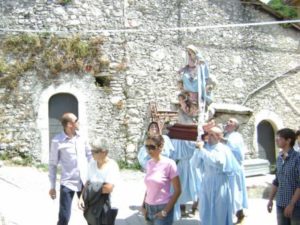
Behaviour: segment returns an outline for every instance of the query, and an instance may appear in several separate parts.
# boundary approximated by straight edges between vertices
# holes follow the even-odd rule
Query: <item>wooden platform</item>
[[[197,139],[198,134],[197,129],[197,125],[189,125],[176,123],[172,126],[166,128],[169,130],[168,136],[172,139],[176,139],[187,140],[196,141]]]

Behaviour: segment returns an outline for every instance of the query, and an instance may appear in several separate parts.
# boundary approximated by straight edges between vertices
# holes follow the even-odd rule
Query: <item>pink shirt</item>
[[[146,167],[146,175],[144,180],[146,185],[146,197],[145,202],[150,205],[155,205],[164,204],[168,203],[172,195],[170,191],[171,181],[174,177],[178,176],[177,167],[174,161],[166,157],[162,156],[160,160],[156,162],[152,159],[147,162]]]

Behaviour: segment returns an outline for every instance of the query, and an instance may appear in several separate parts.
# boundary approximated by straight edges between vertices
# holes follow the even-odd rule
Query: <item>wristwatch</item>
[[[162,210],[161,213],[162,216],[165,217],[167,216],[167,212],[164,210]]]

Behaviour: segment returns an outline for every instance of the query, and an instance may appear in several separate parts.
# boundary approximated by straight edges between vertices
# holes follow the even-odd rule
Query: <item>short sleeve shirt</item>
[[[171,184],[172,179],[178,176],[177,167],[174,161],[166,157],[162,156],[160,160],[157,162],[152,159],[147,162],[146,167],[146,175],[144,180],[146,185],[146,195],[145,202],[150,205],[155,205],[164,204],[168,203],[172,195],[170,190]]]
[[[115,198],[115,189],[119,181],[120,177],[119,169],[118,164],[112,159],[110,159],[104,167],[100,169],[97,167],[97,163],[95,160],[91,160],[89,164],[88,173],[88,181],[92,182],[113,184],[114,185],[114,189],[112,193],[111,194],[111,204],[112,206],[116,206],[117,202]]]

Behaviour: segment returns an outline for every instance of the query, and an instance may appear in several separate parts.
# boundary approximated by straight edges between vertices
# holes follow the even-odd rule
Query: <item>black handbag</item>
[[[107,195],[106,203],[103,206],[101,214],[101,224],[106,225],[113,225],[115,224],[115,220],[118,213],[118,209],[113,207],[111,207],[109,195]]]

